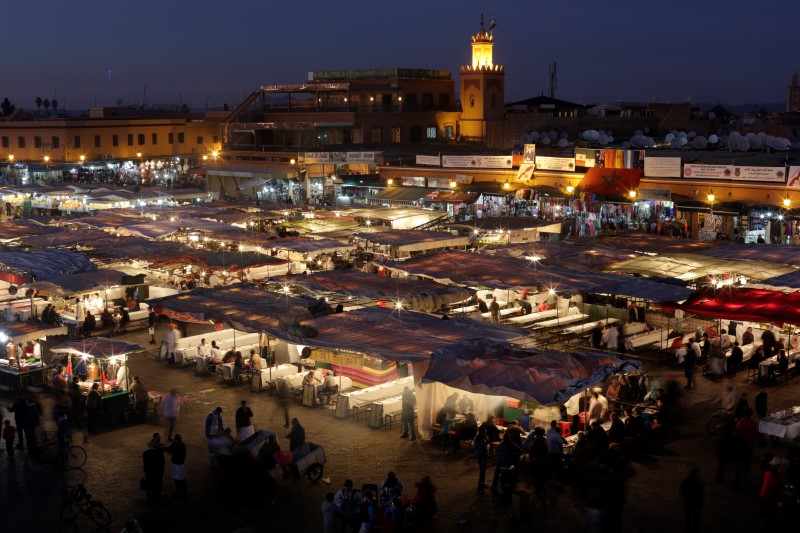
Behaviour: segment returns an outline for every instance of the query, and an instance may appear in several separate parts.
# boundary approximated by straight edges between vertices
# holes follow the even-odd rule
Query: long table
[[[556,317],[558,314],[558,309],[551,309],[545,311],[529,313],[529,314],[513,317],[507,319],[508,322],[516,325],[520,325],[541,320],[548,318]]]
[[[520,312],[521,308],[511,307],[512,308],[499,309],[499,317],[505,317],[510,315],[515,314]],[[484,318],[487,319],[491,317],[491,312],[487,312],[480,315]]]
[[[543,321],[535,323],[533,326],[534,329],[542,329],[580,322],[588,318],[590,316],[586,314],[574,314]]]
[[[786,439],[793,439],[800,434],[800,406],[796,406],[781,412],[772,413],[769,418],[763,418],[759,420],[759,432],[765,434]]]
[[[595,327],[618,323],[620,319],[614,318],[608,318],[568,327],[561,331],[564,334],[575,334],[580,335],[591,332]]]
[[[287,376],[297,374],[299,370],[297,366],[292,364],[283,364],[253,372],[253,384],[257,384],[258,389],[260,390],[271,381],[277,383],[277,379]]]
[[[337,400],[336,416],[340,418],[347,418],[353,409],[358,409],[369,405],[373,403],[393,396],[400,395],[404,392],[404,388],[408,386],[413,388],[413,375],[393,381],[346,393],[340,393]]]

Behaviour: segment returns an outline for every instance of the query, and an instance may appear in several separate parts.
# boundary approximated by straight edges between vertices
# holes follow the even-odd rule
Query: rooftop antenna
[[[548,64],[548,94],[550,98],[555,98],[555,91],[557,87],[557,65],[556,61],[552,61],[554,62]]]

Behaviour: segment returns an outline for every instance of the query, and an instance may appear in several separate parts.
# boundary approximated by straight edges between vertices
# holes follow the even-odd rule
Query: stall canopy
[[[129,276],[122,272],[109,269],[102,269],[93,271],[55,277],[44,281],[38,281],[25,284],[26,288],[31,288],[57,296],[68,296],[78,293],[108,288],[116,286],[141,284],[141,279]]]
[[[94,270],[98,268],[86,256],[66,250],[52,249],[44,249],[21,252],[5,252],[0,255],[0,269],[11,272],[16,274],[20,280],[14,283],[22,283],[21,279],[28,273],[38,280],[44,280],[63,275]]]
[[[428,280],[413,280],[380,276],[355,270],[335,270],[317,273],[300,278],[292,278],[293,284],[301,286],[312,293],[326,292],[371,299],[383,299],[393,302],[400,302],[404,308],[430,312],[439,311],[442,306],[468,299],[475,292],[471,289],[443,284]]]
[[[757,285],[749,284],[746,286],[753,288],[762,288],[772,290],[777,290],[785,292],[792,292],[800,290],[800,270],[795,270],[795,271],[779,276],[763,280],[761,284]]]
[[[387,262],[385,267],[398,271],[430,277],[441,282],[474,286],[485,286],[500,289],[534,288],[538,286],[560,292],[579,292],[620,295],[661,301],[669,294],[670,299],[681,300],[689,293],[682,287],[632,277],[593,271],[569,269],[552,265],[541,265],[539,260],[493,256],[457,251],[446,251],[438,253],[415,257],[402,262]]]
[[[758,260],[730,259],[723,259],[688,253],[676,253],[668,255],[645,256],[609,265],[605,270],[650,276],[672,277],[684,280],[692,280],[711,275],[717,276],[729,274],[734,275],[744,274],[750,279],[763,280],[794,271],[793,267]]]
[[[109,237],[109,233],[96,229],[86,229],[79,231],[62,231],[58,233],[28,236],[19,239],[20,244],[27,246],[38,248],[48,248],[69,247],[90,242]]]
[[[274,335],[278,332],[282,332],[296,321],[313,318],[315,315],[333,311],[329,307],[310,297],[274,294],[254,288],[245,284],[238,284],[226,287],[196,289],[187,293],[152,299],[146,301],[156,313],[165,315],[175,320],[198,323],[223,322],[240,331],[253,332],[265,331]]]
[[[550,351],[523,350],[496,343],[481,341],[469,341],[434,351],[428,370],[422,378],[422,382],[439,382],[458,389],[481,394],[511,397],[547,406],[561,404],[572,396],[602,381],[612,373],[635,368],[639,363],[623,361],[604,353],[594,352],[583,352],[569,353]]]
[[[31,220],[8,220],[0,226],[0,241],[10,241],[21,237],[25,237],[33,235],[40,235],[57,233],[63,231],[63,228],[52,226],[47,226]]]
[[[744,246],[731,244],[719,246],[698,252],[701,255],[732,260],[755,260],[788,265],[795,267],[800,267],[800,256],[794,247],[747,245]]]
[[[350,244],[334,239],[316,239],[294,238],[288,238],[284,239],[277,239],[271,240],[266,243],[266,247],[289,250],[293,252],[302,253],[322,253],[331,252],[346,248],[350,248]]]
[[[24,322],[4,322],[0,323],[0,342],[5,343],[7,339],[2,336],[12,339],[15,343],[26,342],[35,339],[42,339],[48,336],[67,335],[67,327],[57,325],[49,326],[45,324],[32,321]]]
[[[641,169],[628,169],[606,168],[590,167],[576,188],[582,191],[596,194],[609,195],[627,196],[629,191],[637,189],[643,172]]]
[[[766,322],[780,324],[787,323],[800,326],[800,292],[784,293],[762,289],[727,287],[716,289],[711,287],[704,290],[695,292],[684,302],[680,304],[673,302],[662,302],[661,306],[664,311],[671,312],[676,309],[706,317],[743,321]]]
[[[93,357],[110,357],[142,351],[145,349],[139,344],[99,337],[96,337],[83,340],[67,342],[50,348],[50,351],[56,353],[68,353],[78,355],[87,355]]]
[[[501,342],[522,341],[529,332],[518,328],[500,326],[458,317],[446,321],[430,315],[410,311],[379,308],[365,308],[343,313],[333,314],[302,322],[303,326],[314,329],[314,337],[301,337],[284,331],[275,335],[291,343],[332,350],[348,350],[393,361],[417,362],[429,360],[432,352],[437,349],[456,344],[467,339],[483,339]]]
[[[433,248],[456,247],[463,247],[470,244],[470,237],[454,235],[449,233],[420,230],[399,230],[374,233],[360,232],[355,234],[355,237],[380,245],[392,246],[399,251],[409,252],[429,250]]]

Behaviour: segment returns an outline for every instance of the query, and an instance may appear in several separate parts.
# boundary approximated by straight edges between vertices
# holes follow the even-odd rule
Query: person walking
[[[217,436],[224,432],[224,427],[221,415],[223,410],[218,406],[208,414],[205,420],[205,437],[208,438]]]
[[[145,487],[148,503],[153,507],[160,507],[160,499],[163,487],[163,476],[165,467],[165,463],[161,438],[158,433],[154,433],[151,440],[147,444],[147,448],[142,454],[143,464],[145,479]]]
[[[171,471],[172,477],[175,487],[175,491],[173,495],[180,498],[186,498],[187,492],[184,463],[185,463],[187,448],[183,442],[180,434],[175,434],[173,442],[164,450],[171,455]]]
[[[171,323],[169,326],[169,330],[166,339],[168,351],[167,357],[169,364],[174,364],[175,360],[175,350],[178,342],[182,336],[177,324]]]
[[[235,421],[237,433],[237,440],[240,442],[247,438],[255,433],[255,431],[251,420],[253,416],[253,412],[245,400],[242,400],[240,406],[235,413]]]
[[[498,323],[500,318],[500,307],[495,297],[493,295],[492,301],[489,307],[490,318],[491,322]]]
[[[150,335],[150,339],[149,344],[156,344],[155,333],[155,329],[158,317],[152,307],[150,310],[148,316],[148,331]]]
[[[278,392],[278,406],[283,412],[285,422],[284,424],[284,428],[289,428],[290,424],[289,411],[289,406],[290,392],[285,388]]]
[[[321,506],[323,517],[323,529],[324,533],[340,533],[339,524],[339,512],[334,500],[335,494],[332,492],[327,492],[325,499]]]
[[[683,503],[685,520],[685,532],[691,533],[700,531],[700,519],[703,506],[704,492],[704,485],[698,476],[699,472],[698,468],[692,468],[687,476],[683,481],[680,488],[680,495],[683,499]]]
[[[290,441],[290,451],[293,453],[295,461],[305,455],[304,448],[306,448],[305,431],[303,427],[300,424],[298,418],[292,418],[291,423],[291,429],[289,435],[286,436]]]
[[[18,438],[19,442],[16,448],[22,450],[24,445],[24,428],[26,428],[28,421],[28,403],[23,394],[21,392],[16,401],[10,406],[8,410],[14,413],[14,420],[18,429]],[[28,445],[29,449],[33,444],[29,441]]]
[[[485,482],[488,457],[488,448],[489,444],[487,439],[486,428],[483,426],[479,426],[477,434],[473,442],[475,450],[475,454],[479,470],[478,486],[477,489],[478,494],[483,494],[488,487]]]
[[[5,420],[2,435],[3,440],[5,441],[7,454],[8,454],[8,461],[13,463],[14,459],[14,442],[16,438],[16,428],[12,426],[10,420]]]
[[[180,411],[180,398],[176,390],[174,387],[162,401],[161,406],[162,413],[166,421],[166,427],[165,431],[167,441],[173,441],[173,432],[175,428],[175,423]]]
[[[133,382],[128,390],[133,396],[135,407],[135,411],[140,420],[144,423],[147,423],[148,415],[149,393],[139,376],[133,376]]]
[[[338,509],[340,520],[340,532],[344,533],[348,525],[352,531],[357,533],[361,525],[358,512],[363,500],[362,496],[359,491],[353,488],[353,480],[347,479],[340,490],[334,495],[334,502]]]
[[[687,351],[684,363],[684,371],[687,382],[685,389],[689,390],[695,387],[695,368],[697,360],[697,355],[694,346],[697,344],[693,342],[690,350]]]
[[[414,392],[410,388],[406,386],[402,396],[402,410],[401,414],[402,432],[400,438],[408,438],[409,428],[411,433],[411,441],[416,440],[415,413],[416,398]]]

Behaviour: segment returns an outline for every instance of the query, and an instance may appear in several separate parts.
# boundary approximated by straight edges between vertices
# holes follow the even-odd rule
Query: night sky
[[[653,2],[564,0],[560,2],[445,0],[361,1],[172,0],[124,2],[116,0],[40,0],[36,2],[13,0],[2,5],[0,39],[4,57],[0,95],[20,107],[35,108],[34,98],[55,98],[69,109],[84,109],[93,105],[140,104],[144,96],[147,105],[186,103],[196,108],[234,106],[261,84],[304,82],[309,71],[391,67],[447,69],[457,78],[459,65],[470,63],[469,38],[478,30],[481,13],[496,16],[494,59],[506,68],[506,101],[540,95],[547,87],[548,61],[558,61],[558,98],[589,103],[618,100],[711,103],[758,104],[783,102],[791,74],[800,69],[796,25],[800,15],[800,2],[785,0],[719,2],[715,0]]]

